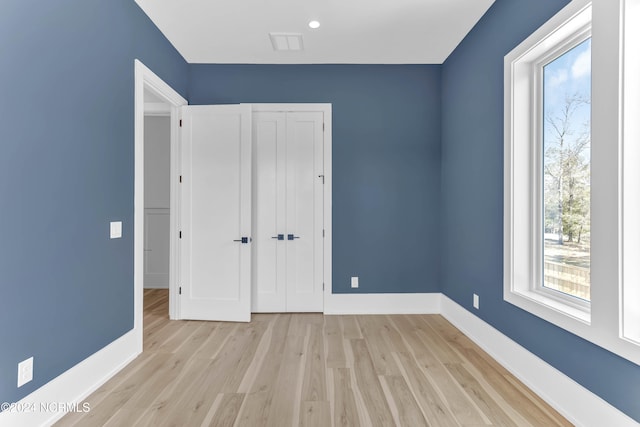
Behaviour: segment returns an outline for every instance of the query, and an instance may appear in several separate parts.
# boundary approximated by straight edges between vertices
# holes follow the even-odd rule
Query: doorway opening
[[[135,121],[134,154],[135,159],[134,186],[134,328],[138,349],[141,353],[143,346],[143,303],[145,286],[167,286],[169,295],[169,319],[179,318],[178,307],[176,303],[179,253],[178,249],[176,228],[178,213],[179,194],[177,185],[179,158],[178,141],[180,108],[188,102],[143,64],[139,60],[135,60],[135,98],[134,103]],[[154,250],[158,256],[150,259],[146,254]],[[148,162],[151,166],[149,171],[145,171]],[[151,148],[150,153],[144,153],[147,147]],[[164,181],[165,185],[153,181],[157,180]],[[163,268],[161,264],[163,259],[167,263]],[[164,144],[158,140],[164,140],[165,147],[160,147]],[[151,206],[157,204],[163,206]]]

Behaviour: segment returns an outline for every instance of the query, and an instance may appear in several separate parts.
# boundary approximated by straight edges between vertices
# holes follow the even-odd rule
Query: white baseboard
[[[324,302],[324,314],[330,315],[363,314],[436,314],[441,312],[440,305],[441,293],[397,293],[395,294],[326,294]]]
[[[132,330],[30,394],[17,403],[17,407],[27,408],[28,412],[13,412],[5,411],[0,414],[0,426],[25,427],[50,426],[66,414],[65,410],[55,411],[56,407],[62,407],[66,404],[79,403],[123,368],[139,354],[136,333]],[[41,404],[46,405],[41,412]]]
[[[611,426],[621,427],[630,426],[638,426],[637,422],[544,361],[450,299],[443,295],[441,299],[441,313],[444,317],[526,385],[576,426],[592,427]]]

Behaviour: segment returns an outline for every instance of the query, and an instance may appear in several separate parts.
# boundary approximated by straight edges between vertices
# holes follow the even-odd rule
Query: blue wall
[[[0,401],[15,401],[44,384],[133,328],[133,286],[134,58],[139,58],[179,92],[187,94],[188,65],[132,0],[55,0],[1,0],[0,5],[0,122],[1,126],[0,185]],[[17,390],[17,363],[31,356],[35,357],[33,381]],[[109,240],[110,220],[123,220],[124,236],[119,240]]]
[[[566,4],[565,0],[498,0],[445,63],[442,70],[443,123],[442,130],[442,216],[445,233],[442,269],[443,289],[445,294],[529,350],[640,422],[640,370],[638,366],[523,311],[503,301],[503,57]],[[475,291],[481,298],[481,311],[472,309],[472,295]]]
[[[439,230],[440,170],[440,104],[440,66],[414,65],[191,65],[189,100],[191,104],[282,102],[300,103],[311,102],[333,104],[333,292],[385,293],[402,292],[439,292],[440,238]],[[350,276],[360,276],[360,288],[351,290],[350,286]]]

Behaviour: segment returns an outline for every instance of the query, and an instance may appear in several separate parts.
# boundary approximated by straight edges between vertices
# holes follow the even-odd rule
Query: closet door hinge
[[[183,294],[182,293],[182,290],[180,286],[179,288],[179,295]]]
[[[325,288],[325,283],[323,283],[322,291],[323,290],[324,292]]]
[[[180,175],[179,178],[179,182],[182,183],[182,175]]]
[[[182,127],[182,119],[180,119],[179,122],[179,127]]]
[[[323,239],[325,236],[325,228],[324,230],[323,228],[322,233]]]
[[[182,233],[183,232],[179,231],[179,236],[180,240],[182,237]]]
[[[322,127],[324,133],[325,130],[325,125],[324,121]]]

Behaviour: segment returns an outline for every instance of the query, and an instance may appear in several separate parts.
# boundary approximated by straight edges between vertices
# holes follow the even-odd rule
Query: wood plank
[[[446,427],[457,427],[458,423],[451,410],[436,388],[429,380],[419,368],[416,362],[410,354],[402,353],[393,353],[402,369],[404,378],[411,387],[412,392],[420,407],[429,421],[435,425]]]
[[[189,418],[190,413],[183,411],[193,403],[198,401],[194,396],[203,386],[204,379],[203,372],[209,372],[212,361],[207,359],[202,359],[190,358],[183,371],[172,383],[159,393],[155,394],[155,398],[151,404],[140,416],[137,421],[138,426],[146,426],[153,427],[165,424],[170,420],[184,414],[184,418]]]
[[[410,316],[398,315],[393,316],[389,316],[391,320],[398,330],[401,331],[402,338],[408,350],[417,357],[425,357],[433,354],[427,349],[426,344],[421,340],[416,332],[423,329],[416,327],[413,322],[410,321]],[[400,350],[394,349],[397,353]]]
[[[247,394],[236,421],[235,426],[240,427],[249,427],[262,426],[266,425],[271,405],[272,394],[268,392],[256,392]]]
[[[274,388],[269,416],[266,425],[276,427],[292,425],[294,418],[294,406],[300,406],[301,402],[301,397],[297,392],[297,386],[304,350],[304,344],[305,338],[300,336],[291,336],[287,338],[283,356],[283,361],[278,374]]]
[[[196,359],[201,359],[210,360],[214,358],[223,347],[226,342],[235,332],[238,325],[233,323],[213,323],[217,326],[211,332],[202,345],[194,352],[192,357]]]
[[[388,331],[384,316],[376,316],[369,315],[358,317],[358,321],[361,328],[362,334],[366,341],[366,345],[375,369],[377,375],[400,375],[399,370],[391,354],[390,346],[387,343],[383,335],[383,331]]]
[[[350,369],[346,368],[338,368],[333,369],[334,389],[334,426],[351,426],[356,427],[360,426],[360,422],[351,383],[351,376]]]
[[[430,382],[444,400],[454,416],[459,423],[464,425],[485,424],[491,423],[488,418],[478,407],[455,379],[439,361],[431,353],[427,353],[419,357],[416,357],[416,361],[419,367]]]
[[[344,316],[340,316],[342,324],[343,330],[343,339],[358,339],[363,338],[357,319],[357,316],[349,315]]]
[[[421,330],[416,332],[417,336],[422,340],[438,359],[441,363],[454,363],[461,364],[463,361],[459,354],[447,344],[447,342],[434,331],[423,331]]]
[[[152,405],[157,395],[172,385],[178,376],[182,374],[189,358],[179,354],[174,354],[164,363],[162,367],[152,374],[143,387],[140,387],[136,392],[109,420],[105,425],[115,427],[130,424],[139,419],[146,409]],[[154,390],[153,394],[147,391]]]
[[[326,351],[327,351],[326,362],[326,366],[329,368],[335,368],[346,367],[346,362],[343,344],[343,340],[340,320],[338,316],[325,316],[324,332]]]
[[[289,325],[289,329],[287,333],[288,336],[305,336],[307,333],[307,329],[309,324],[308,321],[310,318],[306,314],[296,313],[292,313],[291,316],[291,321]]]
[[[145,338],[143,345],[143,351],[157,351],[163,344],[169,340],[176,334],[186,325],[187,321],[167,321],[161,328]]]
[[[255,351],[255,356],[246,371],[241,383],[239,384],[237,392],[240,393],[248,393],[252,385],[255,381],[261,368],[272,340],[273,332],[273,326],[274,322],[269,322],[267,327],[261,338],[259,343]]]
[[[192,335],[196,333],[198,329],[202,326],[202,322],[184,321],[179,329],[168,339],[158,347],[155,351],[160,352],[174,353],[180,349],[180,347],[190,341]]]
[[[214,414],[211,422],[204,424],[213,427],[233,427],[244,399],[245,395],[236,393],[230,393],[228,394],[224,394],[217,409]]]
[[[493,400],[489,394],[468,371],[463,365],[455,363],[446,363],[446,368],[456,380],[467,394],[489,419],[491,423],[503,426],[525,426],[530,425],[523,420],[515,420],[509,417],[499,405]]]
[[[355,340],[350,340],[355,362],[354,370],[357,382],[357,386],[363,399],[371,419],[372,425],[384,427],[395,425],[390,409],[378,380],[376,372],[367,347],[367,342],[363,339],[357,339]]]
[[[306,350],[306,365],[304,371],[304,376],[301,399],[304,401],[322,401],[326,400],[326,381],[324,351],[324,343],[321,325],[311,325],[309,331],[309,339],[308,346]]]
[[[191,357],[196,354],[199,349],[204,346],[204,345],[218,327],[220,325],[215,322],[196,322],[199,326],[192,335],[184,339],[183,343],[176,343],[176,348],[172,351],[175,353],[187,357]]]
[[[281,315],[276,318],[267,354],[263,360],[262,365],[255,380],[249,389],[251,393],[260,393],[262,392],[271,393],[275,384],[282,362],[287,337],[286,333],[288,329],[291,319],[291,315]]]
[[[386,376],[385,380],[393,398],[394,404],[398,408],[399,420],[399,424],[405,426],[429,426],[423,414],[412,393],[403,377],[399,376]]]
[[[244,376],[248,368],[256,355],[255,351],[259,344],[267,328],[267,324],[260,322],[253,324],[249,324],[244,329],[242,339],[234,340],[239,335],[235,335],[226,343],[225,347],[216,357],[217,366],[221,372],[226,371],[224,382],[221,385],[221,391],[225,393],[233,393],[237,391]]]
[[[328,401],[303,401],[301,409],[300,426],[303,427],[323,427],[330,426],[331,424],[330,405]]]

